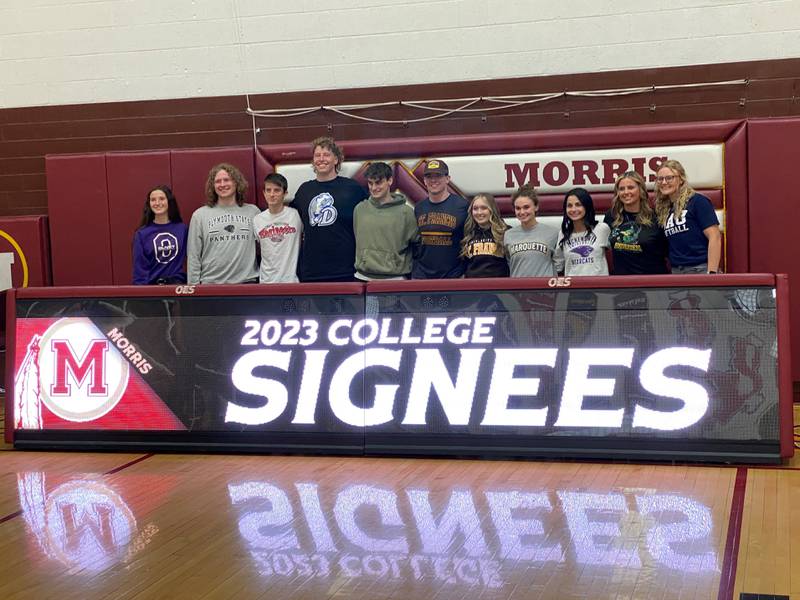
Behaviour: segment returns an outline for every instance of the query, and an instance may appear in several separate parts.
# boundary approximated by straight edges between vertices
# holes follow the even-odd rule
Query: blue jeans
[[[706,274],[708,270],[707,262],[702,264],[689,266],[672,266],[672,274]]]

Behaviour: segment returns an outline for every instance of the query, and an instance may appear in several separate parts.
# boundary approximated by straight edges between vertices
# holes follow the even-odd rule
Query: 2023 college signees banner
[[[662,288],[412,292],[354,295],[17,299],[16,309],[14,375],[14,429],[19,443],[61,440],[112,443],[123,436],[130,443],[321,451],[587,456],[718,457],[733,454],[755,458],[777,455],[779,446],[776,306],[774,288],[666,287]]]

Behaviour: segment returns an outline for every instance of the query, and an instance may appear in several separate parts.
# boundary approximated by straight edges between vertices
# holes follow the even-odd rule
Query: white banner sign
[[[685,168],[691,185],[698,189],[722,189],[724,176],[723,144],[704,144],[700,145],[671,146],[551,152],[503,154],[472,156],[440,156],[448,165],[453,184],[469,196],[479,192],[488,192],[500,196],[509,194],[523,183],[532,183],[540,193],[563,193],[574,187],[583,187],[592,192],[611,192],[617,175],[633,169],[645,176],[651,189],[660,164],[669,159],[679,160]],[[279,164],[277,170],[289,180],[289,198],[301,183],[315,177],[310,164]],[[342,165],[341,175],[352,176],[368,161],[348,161]],[[411,171],[419,165],[423,157],[386,160],[390,164],[398,162]]]

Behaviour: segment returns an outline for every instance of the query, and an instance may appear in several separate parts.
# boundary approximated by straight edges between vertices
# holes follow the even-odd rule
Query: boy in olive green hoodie
[[[413,250],[419,239],[419,235],[413,209],[407,202],[405,196],[399,192],[392,193],[393,173],[389,165],[382,162],[374,162],[369,165],[365,171],[370,197],[357,205],[354,211],[354,230],[356,242],[355,278],[365,281],[383,279],[406,279],[411,271]]]

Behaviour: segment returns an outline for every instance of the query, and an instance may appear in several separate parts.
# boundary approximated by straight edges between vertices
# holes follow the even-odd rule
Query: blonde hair
[[[620,198],[619,191],[619,185],[623,179],[629,179],[635,182],[639,190],[640,202],[640,208],[635,220],[639,224],[645,226],[650,226],[654,223],[655,215],[653,208],[650,205],[645,181],[641,174],[635,171],[628,171],[618,176],[615,182],[614,187],[615,194],[612,200],[612,209],[613,220],[610,226],[615,227],[619,225],[623,222],[623,216],[624,206]]]
[[[318,137],[311,142],[312,162],[313,164],[313,154],[317,147],[320,147],[329,151],[336,157],[337,161],[334,172],[339,173],[345,158],[343,152],[335,142],[333,138],[328,136],[321,136],[323,137]]]
[[[488,193],[479,193],[474,196],[469,204],[467,218],[464,227],[464,236],[461,242],[461,246],[460,257],[466,257],[468,248],[470,242],[476,239],[478,226],[476,225],[472,216],[472,208],[476,200],[481,199],[485,200],[490,210],[490,227],[493,239],[504,256],[505,252],[503,241],[505,231],[509,228],[500,215],[494,196]]]
[[[658,170],[665,168],[669,169],[678,176],[681,182],[677,195],[677,199],[674,204],[674,214],[679,215],[683,212],[689,199],[695,192],[688,182],[685,170],[681,163],[676,160],[668,160],[661,164]],[[656,186],[655,199],[655,210],[659,225],[664,227],[669,216],[671,208],[673,210],[673,203],[671,198],[661,193],[659,186]]]

